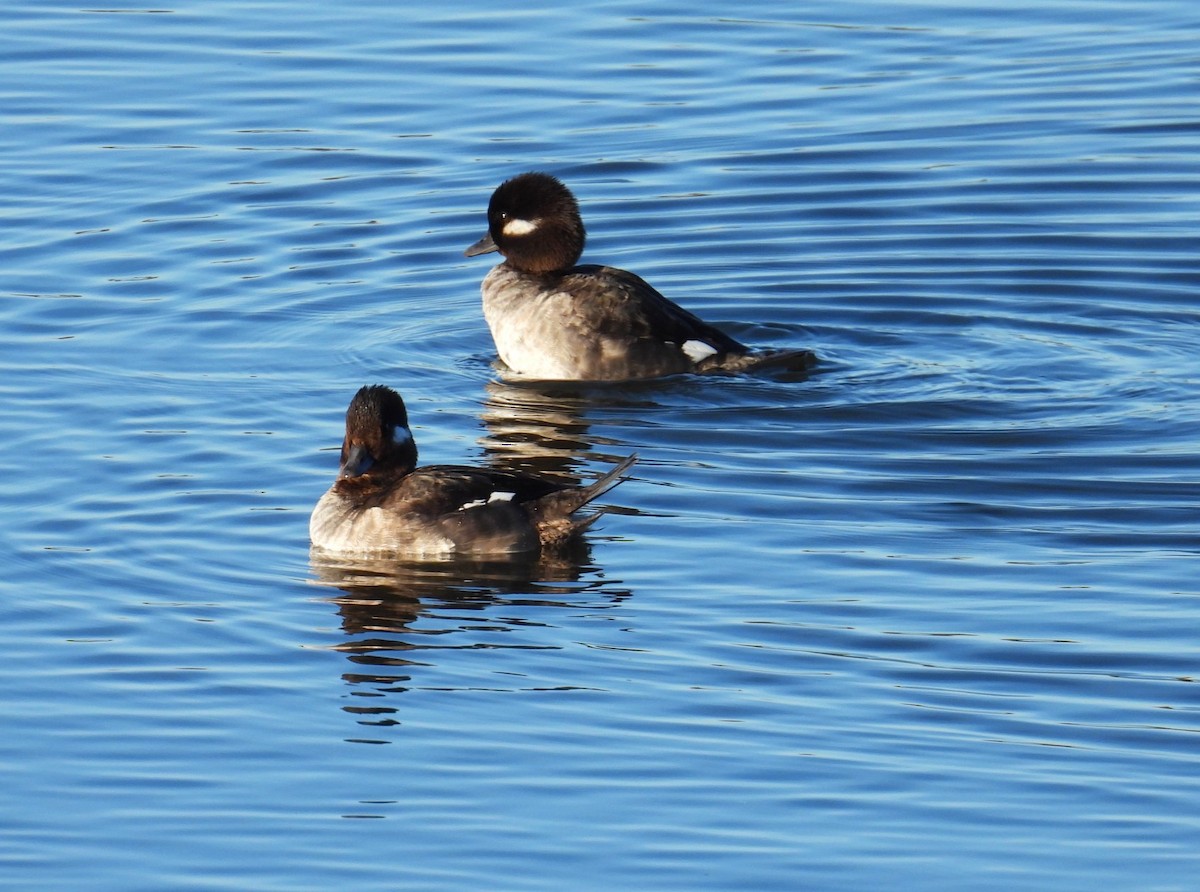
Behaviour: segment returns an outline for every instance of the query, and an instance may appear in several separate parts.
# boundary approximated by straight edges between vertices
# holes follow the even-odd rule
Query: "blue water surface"
[[[956,3],[483,5],[210,0],[160,8],[81,8],[50,0],[8,6],[0,70],[0,406],[0,542],[7,557],[0,598],[0,885],[14,889],[1193,890],[1200,872],[1199,646],[1200,344],[1200,12],[1185,0]],[[748,343],[815,350],[813,374],[677,378],[622,387],[510,382],[497,370],[477,291],[490,263],[461,254],[483,232],[489,192],[508,175],[549,170],[575,189],[590,232],[585,260],[631,267],[674,299]],[[425,461],[477,462],[587,481],[637,451],[635,476],[604,498],[614,509],[571,553],[505,563],[331,565],[309,559],[307,513],[333,478],[345,404],[362,383],[387,383],[405,394]]]

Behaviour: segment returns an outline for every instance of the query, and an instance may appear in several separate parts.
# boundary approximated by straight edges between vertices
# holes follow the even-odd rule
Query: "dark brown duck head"
[[[577,263],[583,251],[586,235],[576,199],[567,187],[555,177],[542,172],[526,172],[507,180],[494,191],[488,207],[488,233],[465,251],[466,257],[497,251],[503,255],[511,266],[529,273],[544,274],[565,271]]]

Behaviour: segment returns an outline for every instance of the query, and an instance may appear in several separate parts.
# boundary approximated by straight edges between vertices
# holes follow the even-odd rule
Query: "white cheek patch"
[[[393,433],[392,440],[395,445],[403,445],[413,442],[413,437],[410,430],[406,427],[397,427]]]
[[[697,363],[706,358],[717,354],[718,350],[710,345],[700,340],[693,339],[685,342],[681,345],[681,349],[692,361]]]
[[[502,228],[503,235],[510,237],[518,237],[527,235],[533,232],[538,226],[540,221],[536,220],[529,220],[518,218],[514,218],[507,221]]]

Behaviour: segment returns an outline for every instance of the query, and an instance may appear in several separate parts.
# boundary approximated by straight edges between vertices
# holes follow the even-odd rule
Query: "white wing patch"
[[[685,342],[681,345],[681,349],[692,361],[697,363],[706,358],[715,354],[719,351],[707,343],[696,339],[692,339]]]
[[[479,499],[462,505],[458,510],[463,511],[499,501],[511,501],[515,496],[515,492],[502,492],[498,491],[492,493],[488,499]]]
[[[528,235],[536,229],[541,221],[537,220],[528,220],[520,218],[514,218],[507,221],[502,228],[502,232],[505,236],[516,237]]]

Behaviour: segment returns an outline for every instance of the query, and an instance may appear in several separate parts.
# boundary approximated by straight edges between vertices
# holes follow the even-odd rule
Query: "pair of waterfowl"
[[[467,257],[497,251],[506,259],[490,271],[482,283],[483,311],[501,359],[514,374],[534,379],[608,381],[643,379],[686,372],[741,371],[792,353],[804,364],[812,356],[805,351],[754,351],[670,301],[634,273],[606,266],[578,265],[586,235],[576,200],[566,186],[550,175],[535,172],[518,175],[495,189],[488,207],[488,233],[466,251]],[[379,385],[360,388],[348,408],[338,478],[313,510],[309,533],[315,547],[326,551],[424,556],[526,552],[563,542],[594,522],[601,512],[575,518],[575,513],[619,482],[636,458],[631,455],[589,486],[567,486],[535,476],[482,468],[444,465],[417,467],[417,451],[401,396]]]

